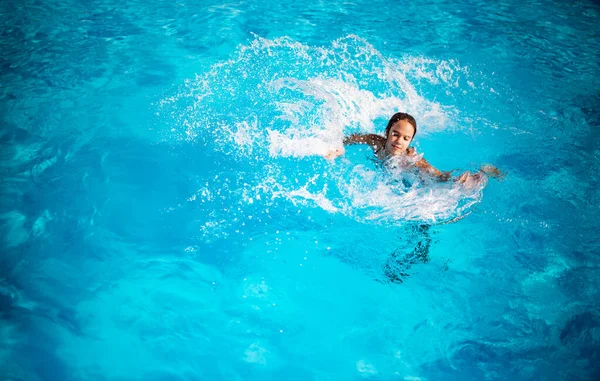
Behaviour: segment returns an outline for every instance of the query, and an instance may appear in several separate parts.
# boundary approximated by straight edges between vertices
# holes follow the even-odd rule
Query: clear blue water
[[[505,1],[325,2],[251,2],[29,1],[0,3],[1,148],[0,231],[0,377],[5,380],[591,380],[600,379],[600,271],[598,174],[600,170],[600,6],[595,2]],[[330,163],[318,155],[340,145],[343,135],[355,132],[382,132],[389,117],[398,110],[413,113],[419,124],[416,148],[438,169],[462,171],[492,162],[508,175],[473,191],[450,185],[406,185],[404,175],[377,167],[367,151],[351,146],[344,157]]]

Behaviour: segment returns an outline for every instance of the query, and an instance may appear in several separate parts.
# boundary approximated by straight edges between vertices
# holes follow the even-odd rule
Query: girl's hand
[[[483,165],[480,169],[481,172],[491,177],[501,180],[504,178],[505,174],[496,167],[492,165],[486,164],[487,165]]]
[[[470,177],[470,173],[467,171],[460,175],[456,181],[461,184],[464,184]]]
[[[487,182],[487,178],[483,174],[482,172],[472,173],[466,171],[457,178],[457,183],[461,184],[467,189],[475,189],[483,185]]]
[[[338,157],[344,154],[345,150],[342,148],[337,148],[335,149],[330,151],[326,154],[323,156],[328,160],[333,160]]]

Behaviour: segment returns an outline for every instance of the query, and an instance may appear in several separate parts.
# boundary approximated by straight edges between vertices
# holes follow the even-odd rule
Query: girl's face
[[[408,146],[412,140],[415,130],[413,126],[406,120],[400,120],[393,125],[389,130],[385,146],[385,151],[388,156],[390,156],[406,154]]]

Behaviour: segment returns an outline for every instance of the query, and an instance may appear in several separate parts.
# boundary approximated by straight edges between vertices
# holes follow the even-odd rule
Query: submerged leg
[[[416,242],[415,246],[407,253],[406,247],[401,247],[397,249],[390,255],[383,268],[383,272],[388,281],[395,283],[403,283],[404,279],[410,276],[409,271],[412,266],[419,263],[425,263],[429,262],[429,251],[431,244],[431,239],[428,225],[420,225],[410,229],[412,234],[407,234],[407,237],[403,236],[402,238],[410,242]]]

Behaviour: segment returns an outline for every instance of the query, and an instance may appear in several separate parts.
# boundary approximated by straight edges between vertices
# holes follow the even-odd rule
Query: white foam
[[[395,172],[379,173],[375,170],[368,169],[362,166],[358,166],[351,172],[349,181],[343,181],[339,183],[341,192],[347,199],[352,200],[351,212],[356,218],[384,223],[408,221],[420,221],[434,223],[446,221],[456,217],[467,210],[475,203],[479,201],[481,188],[477,186],[467,187],[451,181],[447,183],[425,182],[410,172],[405,172],[401,169],[396,169]]]
[[[301,199],[305,200],[309,200],[313,201],[316,205],[329,212],[336,212],[340,210],[333,205],[332,201],[328,199],[325,194],[319,193],[312,193],[307,190],[305,186],[300,189],[288,192],[287,195],[293,200]]]
[[[218,142],[224,152],[229,152],[226,145],[239,142],[245,147],[266,147],[263,141],[267,130],[276,131],[290,139],[316,138],[311,141],[302,140],[297,143],[316,145],[320,147],[296,151],[288,143],[286,150],[278,146],[270,147],[269,152],[286,156],[322,154],[322,144],[330,147],[339,146],[343,136],[349,132],[381,132],[383,126],[373,124],[376,119],[386,119],[396,111],[410,112],[423,124],[421,131],[426,134],[429,128],[438,129],[445,127],[447,107],[422,97],[407,77],[407,73],[414,74],[416,68],[423,66],[423,59],[410,57],[403,61],[385,57],[366,41],[356,36],[351,35],[332,42],[331,47],[313,47],[285,38],[271,40],[258,37],[249,45],[241,46],[233,58],[217,64],[207,73],[187,82],[180,94],[165,98],[160,107],[175,120],[172,133],[181,139],[194,140],[204,135],[209,135]],[[452,72],[454,66],[449,62],[429,60],[429,72],[439,69],[440,73]],[[174,112],[168,109],[174,104],[185,107]],[[240,155],[250,155],[250,150],[243,150]],[[283,140],[275,140],[276,145]],[[432,72],[432,76],[441,76]]]

